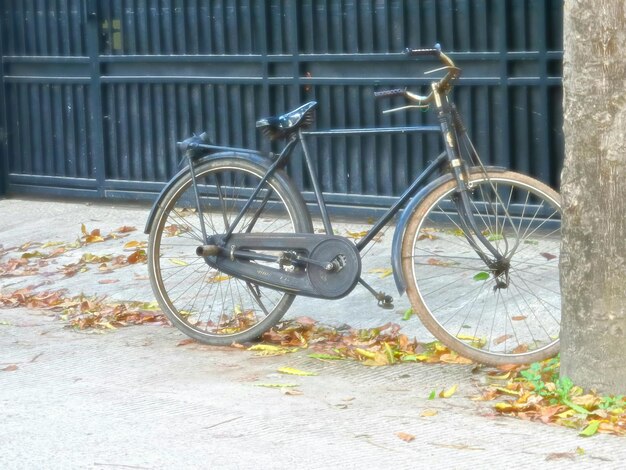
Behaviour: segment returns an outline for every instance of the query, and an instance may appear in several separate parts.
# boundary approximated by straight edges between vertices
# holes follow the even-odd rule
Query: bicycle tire
[[[295,295],[259,286],[227,275],[207,264],[204,259],[194,254],[197,246],[204,244],[191,176],[189,172],[173,185],[165,196],[151,229],[148,248],[148,265],[151,284],[159,305],[173,325],[190,337],[202,343],[213,345],[227,345],[254,340],[277,323],[293,303]],[[208,236],[217,233],[224,233],[266,171],[266,167],[243,156],[232,155],[212,159],[195,167],[196,182],[199,188],[199,198]],[[267,181],[235,231],[287,233],[313,232],[310,215],[301,196],[284,171],[278,170]],[[267,195],[266,204],[261,203]]]
[[[561,213],[561,200],[558,193],[546,185],[530,177],[510,171],[490,171],[471,174],[471,206],[480,230],[499,252],[510,258],[509,276],[489,269],[472,248],[466,238],[453,199],[456,193],[456,181],[448,178],[426,195],[410,217],[402,241],[402,268],[413,310],[431,333],[453,351],[476,362],[493,365],[529,363],[545,359],[556,354],[559,348],[560,308],[559,270]]]

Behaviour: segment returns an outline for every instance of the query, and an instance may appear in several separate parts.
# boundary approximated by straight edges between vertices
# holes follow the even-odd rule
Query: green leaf
[[[489,273],[482,271],[474,275],[473,279],[476,281],[483,281],[488,280],[490,276]]]
[[[589,424],[585,429],[579,433],[580,436],[589,437],[593,435],[597,432],[599,428],[600,422],[599,420],[591,420]]]
[[[428,400],[434,400],[436,397],[436,392],[434,389],[432,392],[431,390],[430,396],[429,394]]]
[[[578,413],[587,415],[589,412],[588,410],[574,403],[567,399],[564,398],[560,401],[562,401],[562,403]]]
[[[29,252],[23,253],[21,257],[25,259],[36,258],[41,258],[45,257],[45,254],[41,252],[37,251],[33,251],[35,252]]]
[[[406,321],[409,320],[413,313],[412,307],[409,307],[404,313],[402,319],[402,320]]]
[[[297,384],[287,383],[258,383],[253,385],[256,385],[254,386],[269,388],[291,388],[299,386]]]

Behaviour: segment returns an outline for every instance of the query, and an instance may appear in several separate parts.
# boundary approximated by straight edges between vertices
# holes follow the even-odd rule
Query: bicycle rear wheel
[[[190,337],[207,344],[222,345],[253,340],[276,324],[292,304],[295,296],[232,277],[211,266],[194,252],[197,247],[204,244],[195,194],[190,172],[172,186],[165,197],[151,229],[149,238],[148,265],[152,287],[161,308],[174,325]],[[267,169],[243,157],[223,157],[198,165],[195,169],[199,200],[208,236],[225,233],[265,173]],[[312,232],[311,218],[301,197],[286,175],[278,170],[263,186],[235,229],[235,233],[285,233]],[[281,266],[283,270],[297,269],[292,266]]]
[[[507,273],[488,268],[469,243],[454,202],[457,187],[454,180],[445,181],[428,194],[415,210],[408,223],[402,242],[402,264],[408,294],[414,311],[434,336],[451,349],[472,360],[486,364],[527,363],[545,359],[557,353],[561,311],[559,275],[561,212],[559,195],[548,186],[530,177],[516,173],[491,171],[486,174],[476,173],[469,178],[474,188],[470,194],[472,212],[481,232],[510,263]]]

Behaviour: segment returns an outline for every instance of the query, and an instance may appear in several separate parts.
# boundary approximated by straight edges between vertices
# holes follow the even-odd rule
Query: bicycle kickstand
[[[394,307],[393,302],[393,298],[385,293],[381,291],[378,292],[365,281],[361,278],[357,281],[364,287],[375,297],[378,302],[378,306],[384,309],[391,309]]]

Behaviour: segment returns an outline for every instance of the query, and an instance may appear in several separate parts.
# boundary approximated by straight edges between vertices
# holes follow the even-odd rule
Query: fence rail
[[[387,87],[410,86],[418,90],[430,82],[423,74],[433,62],[407,59],[400,51],[407,46],[429,46],[439,41],[464,71],[454,96],[481,154],[490,163],[507,166],[557,185],[563,156],[561,125],[562,2],[558,0],[386,0],[186,0],[59,0],[52,2],[5,0],[0,7],[2,65],[1,110],[3,163],[0,192],[131,199],[152,198],[179,166],[175,143],[194,132],[207,131],[216,144],[270,149],[270,143],[258,134],[254,123],[258,117],[283,112],[310,99],[318,100],[317,129],[434,125],[433,117],[421,112],[381,115],[387,103],[375,102],[372,91]],[[314,143],[324,192],[338,205],[387,205],[438,152],[441,145],[436,135],[318,136]],[[299,186],[307,192],[310,188],[297,154],[288,168]]]

